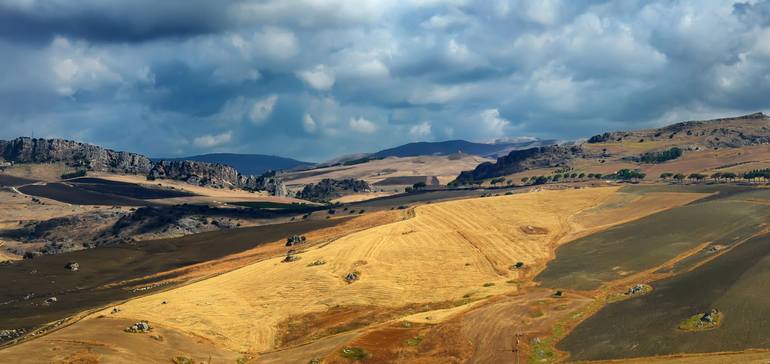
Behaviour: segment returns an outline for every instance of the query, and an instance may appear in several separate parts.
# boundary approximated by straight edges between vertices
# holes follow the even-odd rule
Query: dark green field
[[[770,262],[770,236],[766,235],[750,240],[711,262],[695,270],[652,284],[655,290],[648,295],[608,305],[581,324],[557,346],[561,350],[570,352],[572,360],[588,360],[611,359],[682,353],[733,351],[755,348],[770,348]],[[721,327],[713,330],[698,332],[684,332],[676,329],[680,321],[694,314],[706,311],[715,307],[724,313],[724,321]]]
[[[728,245],[744,240],[760,231],[770,215],[770,204],[753,202],[748,200],[770,201],[770,190],[730,186],[705,186],[697,188],[703,192],[707,189],[719,190],[721,194],[691,204],[659,213],[565,244],[556,251],[556,257],[536,279],[546,287],[588,290],[597,288],[605,282],[621,278],[620,272],[631,274],[657,266],[698,245],[707,242],[723,245]],[[664,186],[674,191],[679,186]],[[684,186],[689,189],[694,187]]]

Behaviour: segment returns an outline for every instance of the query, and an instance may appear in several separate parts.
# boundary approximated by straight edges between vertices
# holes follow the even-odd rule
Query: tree
[[[585,178],[586,176],[586,174],[581,172],[580,174],[579,172],[578,178],[581,179]]]
[[[499,178],[495,178],[490,181],[490,184],[494,185],[492,186],[499,184],[499,183],[503,183],[505,182],[505,178],[503,177],[497,177]]]
[[[666,180],[674,176],[674,174],[670,172],[663,172],[665,173],[661,173],[660,178]]]
[[[594,178],[596,179],[600,179],[604,176],[600,173],[596,173],[595,175],[594,173]]]
[[[538,177],[533,177],[534,181],[533,184],[536,185],[544,184],[548,182],[548,178],[544,176],[536,176]]]
[[[724,175],[720,172],[716,172],[710,175],[711,178],[716,181],[720,181],[723,176]]]
[[[526,184],[528,182],[529,178],[530,177],[522,177],[521,180],[521,182]]]
[[[732,172],[724,172],[726,173],[722,173],[722,178],[732,181],[733,181],[737,178],[737,174]]]
[[[681,183],[685,179],[685,175],[681,173],[678,173],[673,176],[673,179]]]
[[[426,183],[424,182],[418,182],[413,184],[412,189],[415,191],[422,189],[426,187]]]
[[[698,173],[692,173],[687,177],[691,180],[694,180],[699,182],[703,180],[706,176],[702,174]]]

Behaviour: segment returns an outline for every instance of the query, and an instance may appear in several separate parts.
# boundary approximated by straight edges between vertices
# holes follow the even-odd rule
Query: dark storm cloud
[[[0,4],[0,35],[6,39],[45,42],[58,35],[98,42],[137,42],[168,37],[184,37],[220,31],[227,25],[227,11],[230,1],[184,0],[166,0],[162,1],[142,0],[123,1],[103,0],[68,1],[53,0],[49,1],[11,1]]]
[[[227,1],[7,0],[0,3],[0,105],[1,138],[30,134],[66,137],[154,155],[168,156],[217,151],[281,154],[309,160],[321,160],[341,154],[375,150],[410,141],[465,138],[479,140],[528,135],[549,138],[577,138],[608,130],[648,127],[684,120],[723,116],[770,109],[770,37],[770,1],[726,2],[722,1],[414,0],[237,0]]]

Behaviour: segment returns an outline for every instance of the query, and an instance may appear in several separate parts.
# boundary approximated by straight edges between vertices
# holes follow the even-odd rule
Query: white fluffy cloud
[[[412,138],[417,139],[422,139],[430,136],[431,132],[431,124],[429,121],[425,121],[418,124],[414,125],[409,128],[409,133]]]
[[[255,101],[254,101],[248,114],[251,121],[256,124],[260,124],[264,122],[271,114],[276,103],[278,99],[278,95],[270,95],[266,97]]]
[[[372,134],[377,130],[377,126],[372,122],[362,117],[358,117],[349,119],[349,125],[350,129],[358,133],[367,134]]]
[[[482,122],[484,128],[490,136],[500,136],[504,135],[504,130],[510,125],[510,121],[507,120],[501,117],[498,109],[488,109],[482,111],[480,115]]]
[[[228,143],[232,140],[232,131],[227,131],[220,134],[208,134],[204,135],[194,138],[193,142],[196,146],[204,148],[212,148],[216,147],[221,146]]]
[[[300,71],[296,73],[299,78],[315,89],[320,90],[327,90],[331,89],[335,82],[335,77],[333,72],[323,65],[316,65],[315,67],[306,70]]]
[[[317,124],[316,122],[310,114],[307,113],[303,115],[303,127],[306,132],[311,133],[315,133],[317,129]]]

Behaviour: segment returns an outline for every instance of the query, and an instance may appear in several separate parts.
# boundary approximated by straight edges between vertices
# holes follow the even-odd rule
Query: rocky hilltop
[[[471,171],[463,171],[454,182],[453,184],[464,184],[485,179],[508,175],[535,168],[540,168],[563,167],[567,165],[569,160],[582,154],[582,149],[578,146],[573,146],[553,145],[512,151],[508,155],[498,158],[495,163],[487,162],[481,164]]]
[[[327,202],[333,199],[341,197],[348,194],[363,192],[370,192],[371,188],[368,183],[362,180],[350,179],[337,180],[333,179],[322,179],[319,183],[306,185],[296,196],[302,199],[319,202]]]
[[[285,196],[287,191],[283,181],[272,171],[259,176],[247,175],[242,175],[234,168],[228,165],[187,160],[162,160],[156,162],[148,174],[148,179],[168,179],[179,180],[193,184],[223,188],[241,188],[256,191],[265,191],[276,196]]]
[[[736,148],[753,145],[770,143],[770,118],[763,113],[760,112],[731,118],[726,118],[698,121],[687,121],[674,124],[661,128],[632,131],[616,131],[595,135],[588,139],[587,144],[617,144],[625,142],[661,142],[667,144],[677,144],[681,147],[688,145],[709,149],[718,148]]]
[[[115,151],[97,146],[63,139],[49,139],[22,137],[11,140],[0,140],[0,158],[8,162],[21,163],[64,163],[72,167],[95,171],[143,174],[148,173],[152,167],[152,162],[145,156],[133,153]]]

